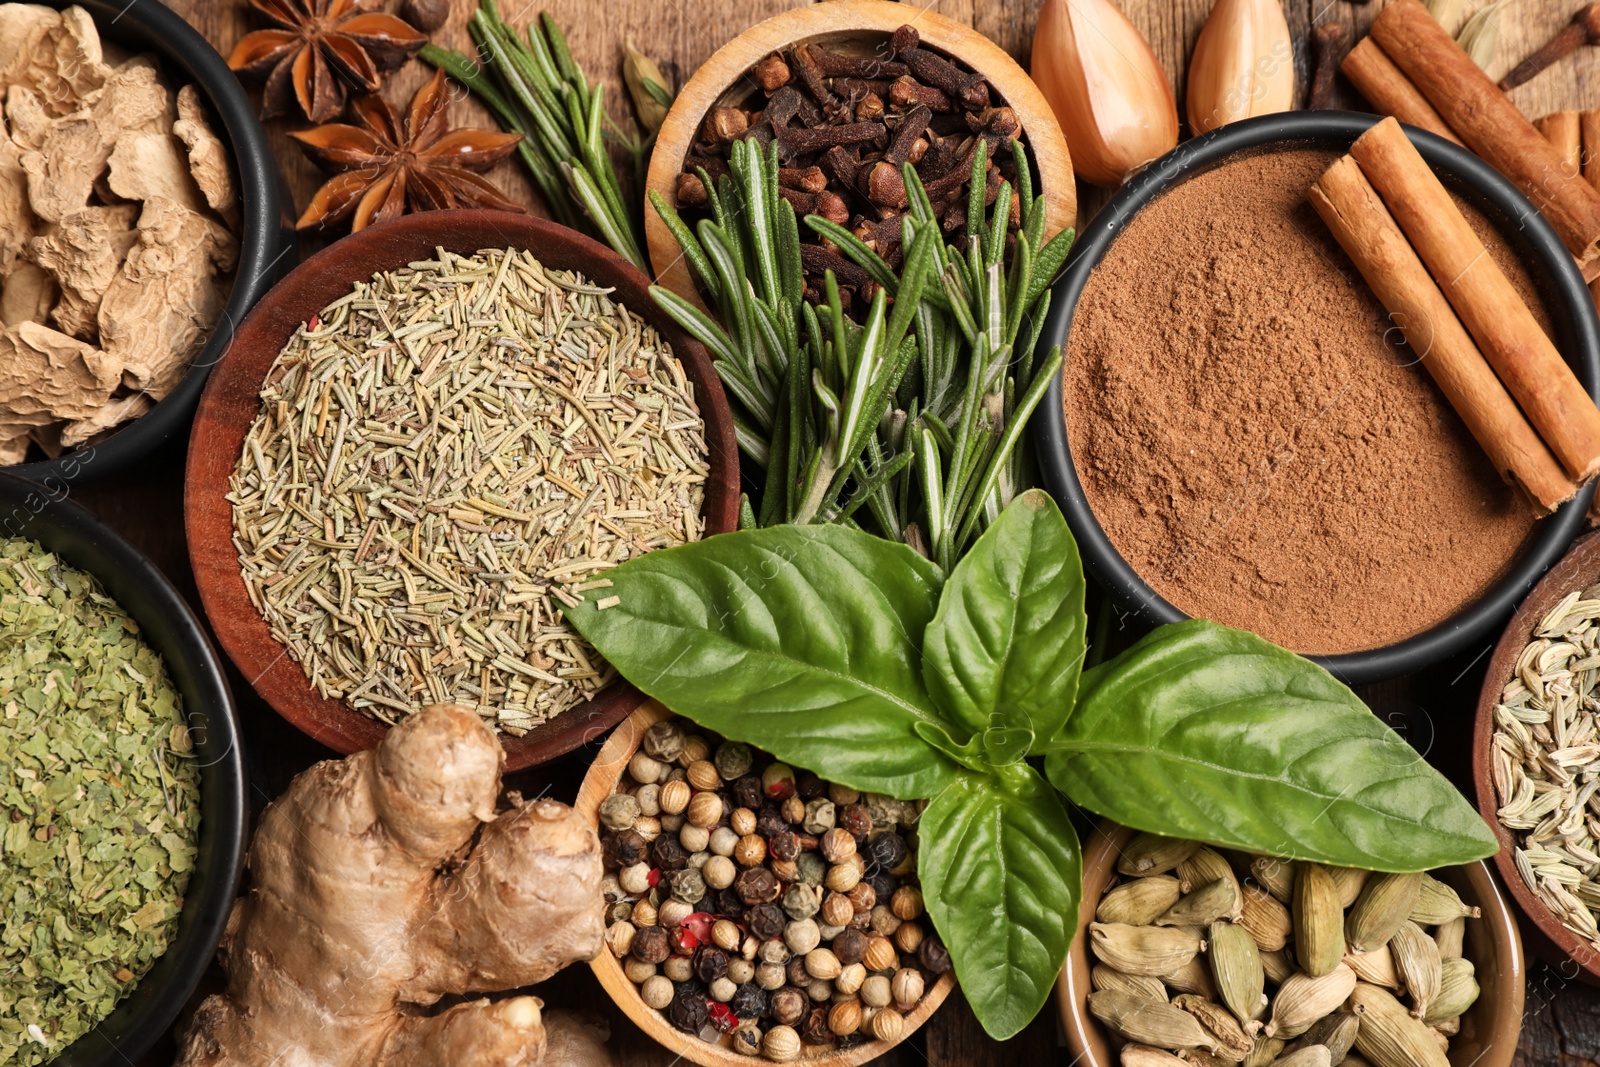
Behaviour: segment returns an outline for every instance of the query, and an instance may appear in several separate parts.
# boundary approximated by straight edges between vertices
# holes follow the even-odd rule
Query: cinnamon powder
[[[1306,189],[1337,156],[1333,152],[1301,149],[1240,158],[1177,186],[1135,217],[1091,277],[1077,308],[1067,350],[1064,409],[1074,460],[1090,506],[1118,551],[1155,590],[1187,614],[1254,631],[1301,654],[1334,654],[1376,648],[1417,634],[1450,617],[1481,594],[1515,559],[1534,525],[1530,510],[1500,479],[1409,349],[1391,344],[1387,314],[1305,201]],[[1480,212],[1462,209],[1543,323],[1548,324],[1527,273]]]

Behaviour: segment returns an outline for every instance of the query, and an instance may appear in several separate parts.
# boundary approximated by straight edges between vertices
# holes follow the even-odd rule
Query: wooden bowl
[[[679,1057],[706,1067],[746,1067],[771,1061],[736,1053],[726,1035],[715,1045],[675,1029],[658,1011],[647,1006],[624,972],[620,961],[608,951],[602,951],[589,965],[613,1001],[645,1033]],[[573,807],[598,828],[600,804],[613,793],[649,728],[657,722],[674,717],[674,713],[650,699],[628,716],[606,741],[585,776]],[[875,1040],[843,1049],[805,1044],[799,1061],[819,1067],[855,1067],[883,1055],[898,1043]],[[955,985],[952,971],[933,984],[910,1013],[906,1014],[902,1041],[919,1028],[945,1000]]]
[[[1578,979],[1592,985],[1600,985],[1600,957],[1590,944],[1567,930],[1554,913],[1531,892],[1514,865],[1514,834],[1500,823],[1497,814],[1499,803],[1492,774],[1492,739],[1495,731],[1494,710],[1502,689],[1512,677],[1517,659],[1541,620],[1569,592],[1600,582],[1600,533],[1591,533],[1577,540],[1521,603],[1494,649],[1481,690],[1474,727],[1473,772],[1479,811],[1497,836],[1500,848],[1494,859],[1504,881],[1527,923],[1532,925],[1528,942],[1534,953],[1554,966],[1565,977]]]
[[[188,452],[184,514],[192,564],[203,605],[221,645],[260,695],[287,720],[314,739],[346,755],[375,746],[388,727],[342,702],[320,696],[248,599],[232,537],[232,507],[226,499],[230,477],[248,431],[260,408],[260,386],[276,357],[300,325],[360,281],[433,255],[438,246],[465,255],[484,248],[529,248],[548,267],[580,271],[597,285],[614,287],[616,298],[657,330],[681,360],[705,421],[710,470],[705,486],[703,512],[708,535],[736,528],[739,488],[738,457],[729,405],[706,351],[666,316],[648,295],[649,279],[609,249],[574,231],[545,220],[505,212],[462,210],[407,215],[338,241],[304,262],[262,299],[236,332],[229,356],[215,367],[200,403]],[[508,770],[518,770],[560,755],[599,737],[639,705],[644,695],[620,680],[519,737],[502,734]]]
[[[1481,908],[1481,918],[1467,920],[1464,955],[1473,961],[1482,993],[1462,1019],[1460,1033],[1451,1039],[1448,1056],[1453,1067],[1511,1067],[1522,1023],[1526,980],[1521,942],[1513,914],[1486,862],[1478,862],[1433,873],[1457,891],[1466,903]],[[1088,945],[1087,930],[1099,901],[1114,876],[1117,858],[1135,831],[1105,820],[1098,825],[1084,853],[1082,901],[1076,935],[1055,991],[1073,1063],[1078,1067],[1114,1067],[1119,1062],[1103,1027],[1086,1009],[1093,955]]]
[[[1046,196],[1045,237],[1077,224],[1077,197],[1069,151],[1053,111],[1030,76],[999,46],[970,27],[925,8],[881,0],[829,0],[823,3],[801,6],[765,20],[729,41],[706,61],[681,88],[658,133],[647,174],[647,189],[658,192],[676,207],[676,179],[707,114],[713,107],[760,92],[744,75],[765,56],[800,43],[815,42],[849,53],[870,55],[901,25],[912,24],[919,31],[922,46],[946,55],[988,79],[993,95],[1016,111],[1023,130],[1023,141],[1038,170],[1037,192]],[[647,207],[645,217],[648,251],[658,282],[699,303],[692,275],[675,239],[655,211]]]

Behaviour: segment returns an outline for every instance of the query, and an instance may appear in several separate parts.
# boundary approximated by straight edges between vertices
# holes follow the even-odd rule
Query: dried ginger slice
[[[207,122],[199,93],[193,84],[186,84],[177,93],[178,120],[173,124],[173,132],[185,145],[192,177],[210,207],[237,229],[238,207],[237,193],[227,150]]]
[[[130,388],[148,391],[159,401],[183,377],[196,342],[217,324],[225,304],[228,288],[216,275],[232,269],[237,255],[237,242],[221,224],[170,199],[156,197],[145,203],[139,222],[139,242],[131,249],[100,303],[99,323],[102,348],[124,365],[124,383]]]
[[[84,207],[63,217],[58,224],[29,243],[28,258],[51,273],[61,294],[51,314],[58,329],[89,342],[97,339],[99,305],[130,248],[139,240],[134,224],[139,208],[132,204],[107,207]]]
[[[0,4],[0,86],[13,82],[12,69],[20,70],[25,66],[27,54],[42,47],[48,33],[59,30],[63,20],[60,11],[43,5],[19,3]]]
[[[28,260],[18,260],[0,283],[0,325],[11,327],[30,321],[44,323],[57,299],[55,280],[48,271]]]
[[[87,95],[102,86],[113,70],[104,61],[98,31],[88,13],[80,7],[74,6],[62,11],[56,23],[35,23],[30,27],[26,38],[13,54],[11,61],[0,74],[0,84],[34,89],[47,110],[57,116],[75,112]]]
[[[10,130],[11,139],[23,150],[36,150],[41,147],[54,126],[54,118],[46,109],[37,92],[26,86],[13,85],[6,89],[6,120]]]
[[[65,449],[75,448],[89,443],[100,435],[125,423],[142,416],[154,408],[156,402],[148,393],[135,393],[128,396],[113,399],[97,412],[87,418],[67,423],[60,433],[60,446]]]
[[[11,138],[6,124],[0,119],[0,285],[36,231],[37,221],[29,202],[27,187],[27,175],[21,164],[22,149]]]
[[[35,322],[25,322],[0,332],[0,424],[48,425],[52,421],[85,419],[97,413],[105,404],[120,381],[121,362],[99,349]]]
[[[24,462],[30,440],[27,428],[0,423],[0,466],[10,466]]]
[[[171,132],[125,134],[119,138],[109,157],[109,189],[123,199],[149,202],[162,199],[175,202],[192,211],[202,211],[207,205],[191,173],[181,142]]]

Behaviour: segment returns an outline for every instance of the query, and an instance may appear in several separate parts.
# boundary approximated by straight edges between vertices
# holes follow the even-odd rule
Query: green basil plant
[[[1086,671],[1085,583],[1076,544],[1053,500],[1037,489],[1016,498],[948,574],[906,546],[840,526],[784,526],[727,534],[637,558],[608,572],[607,609],[588,599],[566,613],[578,630],[635,686],[691,720],[835,782],[901,799],[929,799],[919,824],[918,871],[928,912],[948,948],[966,997],[989,1035],[1004,1040],[1024,1028],[1044,1004],[1076,928],[1082,857],[1067,802],[1140,830],[1329,864],[1403,873],[1463,863],[1494,853],[1496,839],[1462,795],[1321,667],[1251,634],[1197,620],[1161,627],[1112,660]]]

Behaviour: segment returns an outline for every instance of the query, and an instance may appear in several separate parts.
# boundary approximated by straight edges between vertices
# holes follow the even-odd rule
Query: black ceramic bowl
[[[1044,351],[1056,343],[1066,347],[1075,308],[1090,275],[1135,214],[1169,189],[1244,152],[1272,147],[1321,147],[1343,150],[1380,119],[1368,114],[1318,111],[1281,114],[1237,122],[1181,145],[1136,175],[1085,228],[1053,293],[1051,308],[1040,342]],[[1507,180],[1476,156],[1434,135],[1407,126],[1407,134],[1447,187],[1484,212],[1528,269],[1554,322],[1554,339],[1591,395],[1600,395],[1600,330],[1592,300],[1569,252],[1532,204]],[[1592,486],[1537,525],[1521,555],[1493,587],[1457,615],[1419,635],[1385,647],[1356,653],[1311,658],[1349,684],[1362,684],[1416,671],[1453,655],[1502,624],[1514,606],[1579,533],[1594,490]],[[1071,456],[1062,405],[1063,383],[1059,375],[1033,418],[1032,429],[1044,481],[1060,505],[1078,541],[1086,569],[1110,591],[1120,605],[1151,626],[1188,618],[1140,577],[1111,543],[1087,502]]]
[[[295,262],[294,231],[282,221],[282,178],[251,100],[223,58],[194,28],[158,0],[42,0],[55,8],[79,5],[90,13],[103,38],[132,51],[159,54],[163,71],[175,89],[184,82],[194,83],[208,104],[214,130],[230,151],[235,167],[241,210],[240,248],[232,290],[222,315],[177,387],[145,415],[128,423],[98,444],[69,452],[57,459],[16,465],[0,469],[53,487],[108,477],[129,467],[171,437],[186,432],[210,368],[227,353],[235,328],[249,309]]]
[[[0,538],[27,537],[60,556],[65,562],[96,577],[112,597],[138,622],[143,637],[162,657],[171,680],[180,691],[201,770],[201,816],[198,852],[175,933],[166,951],[110,1016],[51,1060],[52,1067],[125,1067],[137,1061],[170,1026],[211,962],[238,889],[246,832],[246,782],[233,703],[218,657],[194,613],[156,567],[91,513],[38,485],[0,473]]]

